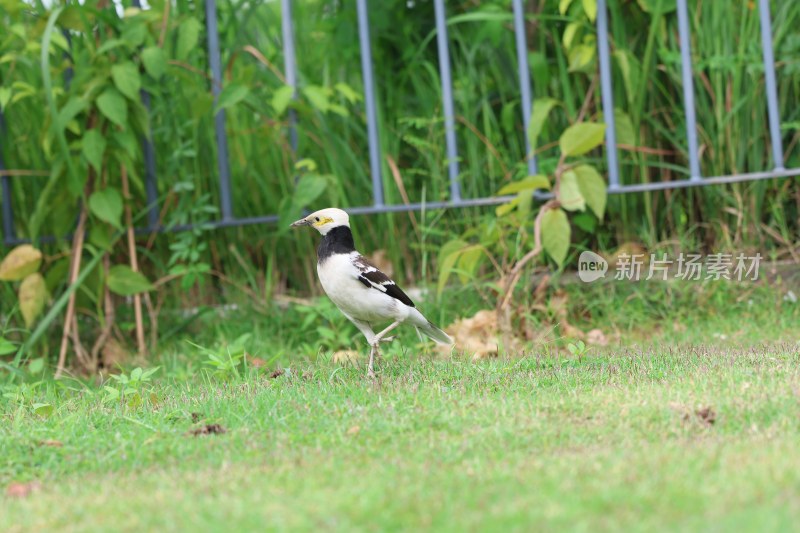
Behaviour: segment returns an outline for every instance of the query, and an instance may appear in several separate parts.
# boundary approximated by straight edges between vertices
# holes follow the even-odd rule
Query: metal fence
[[[800,177],[800,168],[784,168],[769,0],[758,0],[769,128],[773,165],[771,169],[734,175],[703,177],[700,168],[690,44],[690,33],[687,0],[677,0],[677,10],[684,106],[689,164],[689,179],[621,185],[615,132],[613,89],[608,34],[608,12],[606,0],[597,0],[596,24],[602,110],[606,121],[605,141],[608,176],[608,192],[612,194],[661,190],[785,177]],[[447,201],[401,204],[386,204],[384,198],[381,158],[367,0],[356,0],[373,199],[372,205],[348,207],[350,214],[363,214],[428,209],[494,205],[510,201],[514,196],[462,198],[459,181],[459,160],[450,64],[445,0],[433,0],[446,140],[446,149],[450,197]],[[211,223],[215,228],[277,222],[279,216],[272,214],[242,218],[233,213],[225,112],[221,110],[214,116],[221,218]],[[525,128],[528,171],[533,174],[537,172],[537,163],[527,136],[533,98],[528,62],[523,0],[512,0],[522,117]],[[216,0],[205,0],[207,48],[213,94],[216,100],[220,92],[222,79],[221,58],[217,26]],[[158,226],[157,185],[154,147],[149,140],[143,140],[143,150],[147,201],[150,208],[144,233],[165,229]],[[297,64],[295,54],[291,0],[281,0],[284,67],[287,84],[297,91]],[[9,175],[2,175],[2,220],[5,242],[10,245],[25,241],[17,238],[14,229]],[[296,115],[289,110],[290,146],[297,149]],[[149,95],[143,91],[142,100],[149,107]],[[0,153],[0,172],[4,169]],[[179,230],[188,228],[178,226],[170,229]]]

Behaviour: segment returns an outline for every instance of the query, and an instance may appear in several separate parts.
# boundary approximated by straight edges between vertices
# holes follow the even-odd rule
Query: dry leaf
[[[19,281],[31,274],[38,271],[42,260],[42,254],[39,250],[28,244],[24,244],[16,247],[0,262],[0,281]]]
[[[609,342],[608,339],[603,332],[599,329],[593,329],[588,332],[586,336],[586,340],[589,344],[601,346],[607,346]]]
[[[266,361],[260,358],[256,357],[249,357],[249,353],[248,355],[248,359],[247,359],[250,365],[256,368],[260,368],[265,366],[267,363]]]
[[[568,296],[564,290],[558,290],[550,299],[548,303],[551,312],[557,320],[561,334],[566,338],[582,340],[585,339],[585,334],[578,328],[570,324],[568,320]]]
[[[103,346],[101,351],[103,366],[107,369],[115,369],[120,367],[130,358],[130,354],[126,348],[111,336]]]
[[[44,309],[47,298],[47,289],[43,276],[37,272],[35,272],[25,277],[19,288],[18,296],[20,309],[26,326],[30,327],[35,321]]]
[[[379,249],[374,251],[371,255],[366,256],[366,259],[389,277],[392,278],[394,274],[394,270],[393,265],[389,259],[386,250],[382,249]]]
[[[360,426],[356,425],[351,427],[347,430],[347,435],[353,436],[357,435],[360,431]]]
[[[641,261],[643,268],[648,265],[650,258],[646,248],[641,244],[633,242],[625,242],[619,246],[615,252],[608,254],[603,254],[603,257],[608,261],[610,270],[616,268],[621,255],[629,256],[628,261],[633,257],[636,256],[637,262]]]
[[[346,364],[348,363],[355,364],[358,362],[360,355],[358,351],[350,350],[342,350],[334,353],[332,357],[333,362],[337,364]]]
[[[496,311],[491,310],[480,310],[472,317],[458,320],[444,330],[454,338],[456,348],[473,354],[473,360],[496,356],[498,352],[498,328]],[[441,346],[440,350],[450,353],[450,347]]]

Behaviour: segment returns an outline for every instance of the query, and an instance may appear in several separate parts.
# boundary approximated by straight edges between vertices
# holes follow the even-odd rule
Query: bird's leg
[[[399,325],[402,323],[400,321],[396,321],[386,328],[374,336],[373,340],[373,344],[377,346],[379,342],[392,340],[390,339],[383,339],[384,336]]]
[[[371,346],[367,372],[369,378],[375,378],[374,367],[374,357],[377,350],[377,344],[370,345]]]
[[[381,342],[386,342],[391,341],[394,337],[385,339],[383,337],[393,329],[397,327],[401,322],[397,321],[392,324],[374,336],[371,342],[371,349],[368,370],[368,374],[370,377],[374,377],[374,360],[375,356],[380,357],[380,353],[379,346]]]

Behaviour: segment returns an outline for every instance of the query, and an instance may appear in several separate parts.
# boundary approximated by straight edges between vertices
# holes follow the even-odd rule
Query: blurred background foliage
[[[139,268],[158,289],[154,309],[239,300],[266,304],[277,294],[314,291],[313,236],[287,234],[288,219],[310,198],[312,207],[369,205],[372,201],[355,2],[337,0],[293,2],[299,81],[298,100],[291,101],[283,73],[280,2],[220,1],[217,6],[224,75],[218,109],[226,110],[234,211],[237,218],[280,213],[280,224],[217,229],[204,225],[218,217],[218,178],[203,3],[153,0],[145,10],[99,0],[67,5],[50,32],[50,48],[41,54],[52,7],[39,1],[0,0],[0,97],[3,119],[0,148],[10,182],[16,235],[23,238],[57,237],[40,245],[48,294],[62,295],[68,279],[70,243],[82,207],[94,193],[102,192],[88,211],[89,248],[109,250],[110,265],[129,265],[133,250],[113,242],[113,228],[126,226],[108,189],[119,190],[138,225],[144,225],[147,206],[140,135],[149,134],[155,146],[160,222],[167,227],[195,223],[195,231],[138,236]],[[610,197],[603,225],[587,212],[574,221],[571,254],[583,249],[610,250],[633,242],[649,250],[681,246],[685,250],[763,250],[773,259],[796,259],[800,209],[800,188],[794,178],[731,185]],[[370,2],[370,15],[386,203],[444,200],[449,195],[432,1],[424,0]],[[524,138],[510,2],[506,0],[467,0],[447,2],[463,196],[489,196],[526,175]],[[609,1],[616,113],[623,183],[674,180],[688,177],[676,13],[672,0]],[[702,172],[706,177],[771,169],[758,13],[754,2],[689,1]],[[543,173],[553,174],[559,158],[557,140],[586,104],[587,120],[602,121],[591,1],[526,1],[528,56],[535,98],[559,101],[541,128],[536,150]],[[358,216],[356,234],[362,250],[384,249],[400,281],[417,285],[432,281],[441,244],[495,220],[494,208]],[[800,3],[781,0],[771,2],[782,133],[787,168],[799,167],[800,89]],[[99,262],[78,297],[77,308],[102,310],[109,269]],[[127,123],[120,127],[100,99],[106,89],[123,96]],[[0,283],[0,315],[8,317],[16,310],[15,286]],[[297,117],[297,153],[292,153],[287,120],[292,111]],[[595,151],[588,161],[604,172],[603,151]],[[138,101],[138,89],[149,92],[149,113]],[[105,124],[99,157],[96,135],[86,133]],[[122,175],[130,180],[129,195],[123,194]],[[67,149],[59,148],[59,130]]]

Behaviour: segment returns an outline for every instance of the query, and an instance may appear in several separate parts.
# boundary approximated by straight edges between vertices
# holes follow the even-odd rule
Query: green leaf
[[[44,309],[48,296],[45,281],[42,275],[38,272],[34,272],[26,277],[20,285],[18,295],[20,310],[27,328],[30,327],[37,319]]]
[[[326,189],[328,182],[324,177],[314,174],[309,173],[304,175],[298,180],[293,196],[293,204],[297,207],[304,207],[309,205],[321,195]]]
[[[82,154],[97,172],[101,173],[103,156],[106,148],[106,140],[97,128],[93,128],[84,133],[82,140]]]
[[[27,243],[13,248],[0,263],[0,281],[19,281],[31,274],[38,271],[42,261],[42,252]]]
[[[514,194],[525,190],[542,189],[550,190],[550,183],[548,178],[543,175],[532,175],[506,185],[497,192],[497,196],[501,196],[510,194]]]
[[[303,88],[302,91],[313,107],[318,110],[326,113],[330,107],[329,96],[328,92],[325,88],[313,85],[310,85]]]
[[[332,102],[329,106],[328,110],[333,113],[343,117],[349,117],[349,111],[343,106]]]
[[[34,403],[32,406],[35,414],[39,416],[46,417],[50,416],[55,408],[51,404],[43,403]]]
[[[536,148],[538,138],[544,126],[546,120],[551,110],[558,104],[557,100],[549,98],[541,98],[534,101],[533,107],[530,120],[528,133],[532,151]]]
[[[568,170],[562,174],[557,197],[563,209],[569,211],[584,211],[586,207],[586,203],[581,193],[578,183],[578,177],[574,171]]]
[[[288,107],[294,96],[294,88],[285,84],[274,92],[271,101],[272,106],[278,116],[282,115]]]
[[[563,15],[566,13],[570,6],[573,0],[560,0],[558,9],[560,14]]]
[[[560,209],[548,209],[542,216],[541,232],[542,244],[545,251],[557,264],[560,268],[566,258],[569,247],[571,235],[571,229],[566,215],[564,211]]]
[[[12,96],[12,92],[11,88],[7,87],[0,87],[0,111],[4,111]]]
[[[596,19],[597,13],[597,0],[582,0],[583,9],[585,13],[592,23],[594,23]]]
[[[617,143],[632,146],[636,146],[636,136],[632,120],[629,115],[622,110],[615,107],[614,114],[616,139]]]
[[[64,130],[73,119],[79,114],[87,108],[87,102],[82,98],[73,96],[69,100],[58,112],[58,115],[56,119],[55,124],[59,131]]]
[[[316,163],[313,159],[309,158],[302,158],[295,163],[294,168],[299,171],[315,172],[318,168]]]
[[[528,217],[531,211],[531,207],[533,202],[533,195],[534,191],[530,189],[521,191],[517,195],[518,203],[517,207],[517,211],[520,216],[524,218]]]
[[[587,211],[578,213],[571,218],[571,222],[574,226],[579,228],[588,233],[594,233],[597,227],[598,221],[594,215]]]
[[[141,87],[141,79],[138,69],[134,63],[127,61],[111,66],[111,72],[112,80],[119,91],[130,99],[135,101],[139,101],[140,97],[139,91]]]
[[[16,352],[17,346],[13,343],[2,337],[0,337],[0,356],[4,356]]]
[[[356,103],[361,100],[361,95],[354,90],[348,85],[344,83],[337,83],[334,87],[348,102],[352,104]]]
[[[438,262],[439,266],[437,294],[441,295],[451,274],[460,254],[469,245],[465,242],[457,239],[447,242],[440,250]]]
[[[636,89],[638,87],[641,67],[637,58],[627,50],[616,50],[612,54],[619,69],[622,75],[623,81],[628,102],[632,105],[637,96]]]
[[[572,125],[564,131],[559,140],[560,149],[565,156],[575,156],[582,155],[598,146],[603,142],[605,129],[605,125],[601,123],[584,122]]]
[[[457,273],[462,283],[465,284],[474,278],[477,270],[482,261],[485,257],[482,246],[478,245],[471,245],[463,249],[459,255],[457,264],[458,268],[458,272]]]
[[[577,31],[580,27],[580,22],[570,22],[566,27],[563,33],[562,38],[562,43],[566,49],[570,49],[573,40]]]
[[[150,46],[141,51],[142,62],[146,72],[153,78],[157,80],[160,79],[165,72],[167,67],[167,58],[166,54],[162,48],[158,46]]]
[[[111,138],[112,146],[118,147],[125,151],[131,158],[135,158],[139,152],[140,146],[139,140],[130,129],[126,130],[119,130],[112,133]]]
[[[123,128],[127,126],[127,105],[125,99],[120,92],[113,88],[107,88],[97,99],[97,105],[102,114],[113,123]]]
[[[181,23],[178,29],[178,35],[175,55],[178,60],[184,60],[189,55],[190,51],[196,47],[199,35],[202,28],[200,22],[192,16]]]
[[[89,243],[98,248],[103,249],[110,248],[113,236],[112,234],[114,230],[107,225],[94,224],[89,232]],[[48,269],[48,280],[50,271]]]
[[[509,202],[502,204],[496,207],[495,211],[496,217],[502,217],[506,215],[512,211],[517,207],[520,202],[519,195]]]
[[[234,83],[231,83],[224,87],[218,96],[215,111],[215,113],[232,106],[245,99],[249,95],[249,90],[246,86]]]
[[[96,50],[96,54],[101,55],[106,53],[109,51],[121,46],[126,46],[128,43],[121,39],[111,39],[103,42],[103,44]]]
[[[132,20],[125,16],[125,24],[121,34],[122,39],[132,48],[137,48],[143,44],[147,36],[148,30],[144,20]]]
[[[90,196],[88,204],[91,212],[101,220],[110,224],[119,229],[122,229],[121,218],[123,210],[123,200],[120,192],[111,186],[103,190],[96,191]]]
[[[587,165],[581,165],[572,169],[577,176],[578,183],[582,195],[590,209],[594,212],[598,219],[602,220],[604,215],[607,199],[607,190],[606,183],[594,167]]]
[[[587,44],[579,44],[570,49],[568,55],[568,72],[582,72],[590,70],[595,56],[596,51],[595,46]]]
[[[32,374],[39,374],[44,370],[45,366],[45,357],[40,357],[35,359],[31,359],[28,364],[28,372]]]
[[[123,296],[130,296],[155,289],[150,281],[142,274],[134,271],[127,265],[115,265],[109,269],[107,283],[109,290],[116,294]]]

